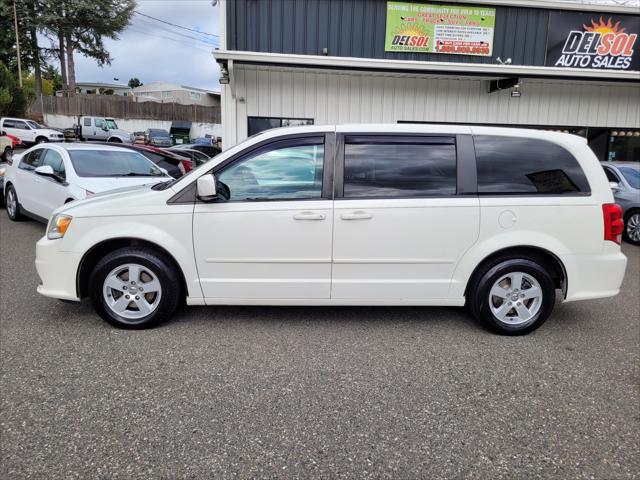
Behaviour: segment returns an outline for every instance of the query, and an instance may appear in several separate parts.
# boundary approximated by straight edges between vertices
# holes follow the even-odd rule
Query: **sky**
[[[116,83],[113,78],[118,78],[120,83],[127,83],[131,77],[138,77],[142,83],[150,83],[156,81],[168,82],[211,90],[219,90],[219,69],[211,53],[219,44],[219,37],[197,33],[174,27],[151,19],[135,13],[130,24],[119,36],[118,40],[105,39],[105,45],[113,59],[111,65],[102,68],[92,59],[75,54],[76,82],[97,82]],[[144,14],[198,31],[215,35],[219,33],[219,6],[212,6],[212,0],[137,0],[137,11]],[[48,40],[41,40],[44,45],[48,44]]]

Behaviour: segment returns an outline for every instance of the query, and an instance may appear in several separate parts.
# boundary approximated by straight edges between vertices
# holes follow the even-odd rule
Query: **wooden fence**
[[[73,116],[85,115],[127,119],[146,119],[176,121],[186,121],[208,123],[221,123],[221,110],[219,106],[186,105],[175,103],[160,103],[149,101],[139,102],[133,97],[102,95],[77,95],[69,97],[44,96],[33,101],[29,108],[28,113],[34,116],[39,116],[45,114],[53,114]]]

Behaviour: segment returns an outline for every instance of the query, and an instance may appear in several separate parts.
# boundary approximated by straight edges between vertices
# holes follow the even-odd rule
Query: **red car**
[[[12,142],[12,148],[15,149],[20,146],[22,145],[22,141],[17,137],[11,134],[6,134],[6,135]]]

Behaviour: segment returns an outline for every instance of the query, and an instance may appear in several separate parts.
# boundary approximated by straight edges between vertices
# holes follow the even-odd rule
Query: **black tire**
[[[489,329],[496,333],[504,335],[524,335],[540,327],[550,315],[555,305],[555,288],[553,280],[547,270],[532,258],[501,258],[488,265],[484,269],[473,276],[468,289],[468,306],[475,317]],[[514,272],[520,272],[532,277],[539,284],[542,295],[542,299],[538,302],[537,312],[530,318],[522,323],[516,324],[510,324],[496,317],[491,309],[502,305],[496,297],[489,298],[494,285],[504,277]],[[509,309],[505,315],[511,314],[516,315],[515,306],[527,301],[513,298],[514,309]],[[513,318],[514,322],[518,322],[518,318]],[[525,281],[527,285],[531,288],[531,284]],[[507,300],[511,304],[512,297]],[[520,293],[527,291],[523,288]],[[497,305],[492,302],[498,300]],[[515,288],[509,285],[508,289]]]
[[[636,246],[640,245],[640,238],[635,239],[631,238],[630,233],[630,221],[635,222],[640,222],[640,210],[634,210],[628,211],[625,217],[624,222],[623,239],[627,242],[631,244]]]
[[[41,136],[36,138],[36,144],[48,143],[50,141],[45,137]]]
[[[183,295],[179,276],[173,264],[161,254],[151,249],[131,247],[126,247],[113,251],[100,260],[94,268],[89,279],[89,291],[92,304],[97,313],[107,322],[113,326],[125,329],[144,329],[153,327],[169,319],[175,311]],[[138,319],[128,319],[118,314],[107,305],[103,292],[105,280],[109,274],[119,267],[127,264],[137,264],[152,272],[157,278],[161,286],[161,295],[156,307],[150,314]],[[130,313],[134,306],[129,302],[126,311]]]
[[[108,139],[108,143],[121,143],[123,142],[119,139],[114,137],[115,138],[112,138]]]
[[[13,185],[8,185],[5,189],[5,195],[4,199],[5,207],[8,217],[13,221],[20,221],[24,219],[17,194]],[[14,200],[9,199],[12,194],[14,196]]]
[[[0,155],[0,160],[3,162],[7,162],[8,157],[12,156],[13,152],[11,147],[9,146],[7,146],[4,150],[1,156]]]

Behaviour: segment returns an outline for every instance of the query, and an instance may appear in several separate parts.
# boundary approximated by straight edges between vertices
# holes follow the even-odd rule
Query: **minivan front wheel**
[[[539,327],[548,318],[552,311],[555,303],[555,289],[553,280],[545,268],[533,260],[525,259],[508,259],[495,264],[480,276],[476,286],[471,286],[471,309],[475,316],[489,328],[495,332],[507,335],[520,335],[528,333]]]
[[[125,247],[109,254],[99,261],[91,273],[89,283],[91,301],[98,314],[111,325],[121,328],[136,329],[150,328],[170,318],[178,305],[181,294],[179,277],[173,264],[156,251],[149,249]]]

